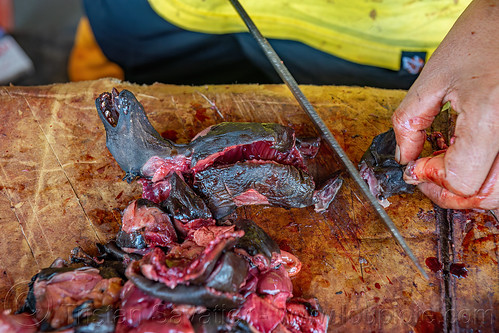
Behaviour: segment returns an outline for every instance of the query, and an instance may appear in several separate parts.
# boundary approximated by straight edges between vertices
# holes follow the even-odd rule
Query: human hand
[[[403,165],[419,157],[426,137],[425,129],[429,127],[445,102],[450,101],[453,109],[458,113],[454,141],[444,154],[428,158],[423,158],[411,163],[407,169],[406,178],[409,183],[418,184],[421,191],[441,207],[459,209],[470,208],[493,209],[499,209],[499,65],[499,40],[496,35],[499,30],[499,6],[496,1],[479,0],[473,2],[461,16],[424,68],[422,72],[392,117],[397,143],[396,159]]]

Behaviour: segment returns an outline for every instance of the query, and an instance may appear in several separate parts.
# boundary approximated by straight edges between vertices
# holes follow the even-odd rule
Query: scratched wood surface
[[[95,251],[95,243],[110,240],[118,230],[122,211],[131,200],[140,196],[140,186],[121,181],[123,173],[105,147],[105,133],[94,106],[94,99],[103,91],[130,89],[143,104],[152,123],[161,135],[183,143],[206,127],[222,121],[277,122],[294,127],[300,136],[316,135],[315,130],[286,88],[280,85],[180,86],[162,85],[141,86],[108,79],[96,81],[36,87],[0,87],[0,264],[0,310],[18,307],[25,296],[29,279],[41,268],[48,266],[57,257],[67,258],[71,249],[78,245],[89,251]],[[498,328],[498,250],[499,232],[497,222],[484,213],[458,212],[449,215],[455,226],[451,231],[455,244],[452,259],[468,267],[467,277],[458,279],[445,270],[434,273],[428,269],[430,281],[424,280],[375,215],[349,178],[328,212],[319,214],[310,209],[284,209],[263,207],[238,208],[234,217],[252,218],[272,236],[282,248],[297,255],[303,263],[302,272],[293,279],[295,295],[318,298],[324,310],[330,317],[330,332],[431,332],[431,326],[466,332],[471,329],[492,332]],[[390,128],[390,116],[405,94],[401,91],[348,87],[324,87],[304,86],[304,90],[352,161],[357,163],[373,137]],[[420,192],[392,198],[387,211],[422,264],[431,256],[441,260],[441,235],[434,207]],[[323,145],[317,158],[310,162],[309,168],[319,184],[339,168],[331,152]]]

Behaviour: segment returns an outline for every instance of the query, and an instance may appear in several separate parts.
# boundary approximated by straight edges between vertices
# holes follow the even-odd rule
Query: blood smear
[[[449,270],[451,274],[458,278],[464,278],[467,276],[468,272],[464,264],[460,263],[454,263],[450,265],[450,269]]]

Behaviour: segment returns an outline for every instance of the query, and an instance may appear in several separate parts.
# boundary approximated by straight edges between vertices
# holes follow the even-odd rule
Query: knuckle
[[[399,108],[395,111],[396,112],[392,114],[391,119],[394,129],[396,133],[402,129],[401,126],[402,123],[400,113],[401,112]]]

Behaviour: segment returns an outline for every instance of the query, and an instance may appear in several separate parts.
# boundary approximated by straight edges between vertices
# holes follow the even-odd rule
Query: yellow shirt
[[[427,52],[428,57],[433,52],[456,20],[471,0],[239,0],[262,33],[268,38],[285,39],[298,41],[320,50],[353,62],[395,70],[400,69],[401,51],[420,52]],[[161,16],[168,21],[186,30],[216,34],[244,32],[248,30],[228,0],[149,0],[150,5]]]

